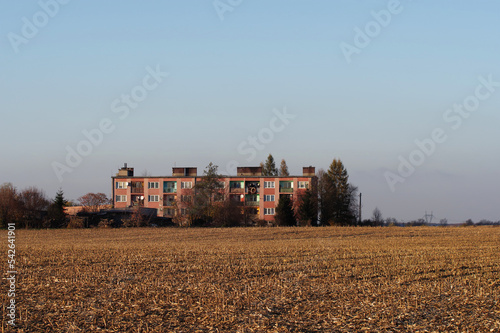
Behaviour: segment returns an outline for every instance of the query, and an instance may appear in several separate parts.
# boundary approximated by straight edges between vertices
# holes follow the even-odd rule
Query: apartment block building
[[[129,167],[125,164],[112,179],[112,196],[115,208],[120,209],[138,207],[155,208],[159,216],[172,218],[178,214],[183,215],[188,214],[183,204],[191,201],[196,183],[201,180],[203,176],[197,176],[197,167],[173,167],[171,176],[134,176],[134,169]],[[256,218],[269,221],[273,221],[279,198],[287,194],[294,201],[308,188],[315,189],[315,166],[304,167],[302,176],[288,176],[284,177],[270,176],[262,176],[262,167],[237,167],[237,176],[222,176],[220,180],[225,196],[240,206],[245,207]]]

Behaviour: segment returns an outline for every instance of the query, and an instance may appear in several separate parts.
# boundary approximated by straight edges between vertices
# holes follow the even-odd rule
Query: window
[[[148,197],[148,201],[151,202],[158,202],[159,200],[159,195],[149,195]]]
[[[163,192],[166,193],[176,193],[177,191],[177,182],[175,181],[164,181],[163,184]]]
[[[273,181],[265,181],[264,184],[264,188],[275,188],[275,182]]]
[[[275,195],[265,195],[264,197],[264,201],[275,201]]]
[[[174,216],[175,214],[175,209],[169,208],[167,208],[166,211],[166,215],[170,216]]]
[[[192,182],[181,182],[181,189],[191,189],[192,187]]]
[[[187,203],[191,202],[191,196],[189,195],[182,195],[181,198],[181,202],[189,202]]]
[[[158,189],[159,187],[159,182],[149,182],[148,184],[148,188],[151,189]]]
[[[298,184],[298,188],[301,189],[307,189],[309,186],[309,182],[307,181],[299,181]]]
[[[184,208],[181,208],[181,215],[187,215],[188,213],[188,209]]]
[[[116,189],[126,189],[128,185],[128,183],[126,182],[116,182]]]
[[[243,188],[244,186],[242,181],[230,181],[230,188]]]
[[[116,195],[116,202],[127,202],[127,196],[125,195]]]
[[[264,208],[264,214],[267,215],[275,215],[275,208]]]

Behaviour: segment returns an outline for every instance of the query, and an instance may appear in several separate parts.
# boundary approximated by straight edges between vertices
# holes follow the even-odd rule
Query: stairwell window
[[[275,215],[275,208],[264,208],[264,214],[267,215]]]
[[[264,184],[264,188],[275,188],[275,182],[273,181],[265,181]]]
[[[148,197],[148,201],[151,202],[159,202],[159,195],[149,195]]]
[[[181,189],[191,189],[192,187],[192,182],[181,182]]]
[[[116,202],[127,202],[127,196],[125,195],[116,195]]]
[[[275,195],[265,195],[264,197],[264,201],[275,201]]]

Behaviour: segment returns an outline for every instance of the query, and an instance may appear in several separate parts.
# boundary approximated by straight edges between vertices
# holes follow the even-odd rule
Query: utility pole
[[[363,223],[362,222],[362,215],[361,217],[362,211],[362,194],[360,191],[359,198],[359,224]]]
[[[432,214],[428,214],[426,210],[424,217],[424,218],[426,222],[426,224],[428,224],[432,223],[432,220],[434,216],[433,217],[433,212],[430,213]],[[430,220],[427,219],[430,218]]]

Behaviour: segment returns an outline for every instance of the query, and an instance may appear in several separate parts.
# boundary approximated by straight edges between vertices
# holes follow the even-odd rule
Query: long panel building
[[[115,208],[122,209],[138,207],[153,208],[157,210],[157,215],[172,218],[179,214],[184,216],[187,212],[181,203],[190,202],[195,184],[203,178],[197,175],[197,167],[173,167],[171,176],[134,176],[134,168],[128,167],[126,163],[112,179],[112,196]],[[277,204],[281,196],[286,195],[295,200],[308,188],[315,188],[315,167],[304,167],[302,176],[288,176],[284,177],[272,176],[262,176],[262,167],[237,167],[237,176],[222,176],[220,181],[226,196],[234,202],[250,211],[256,218],[273,222]]]

